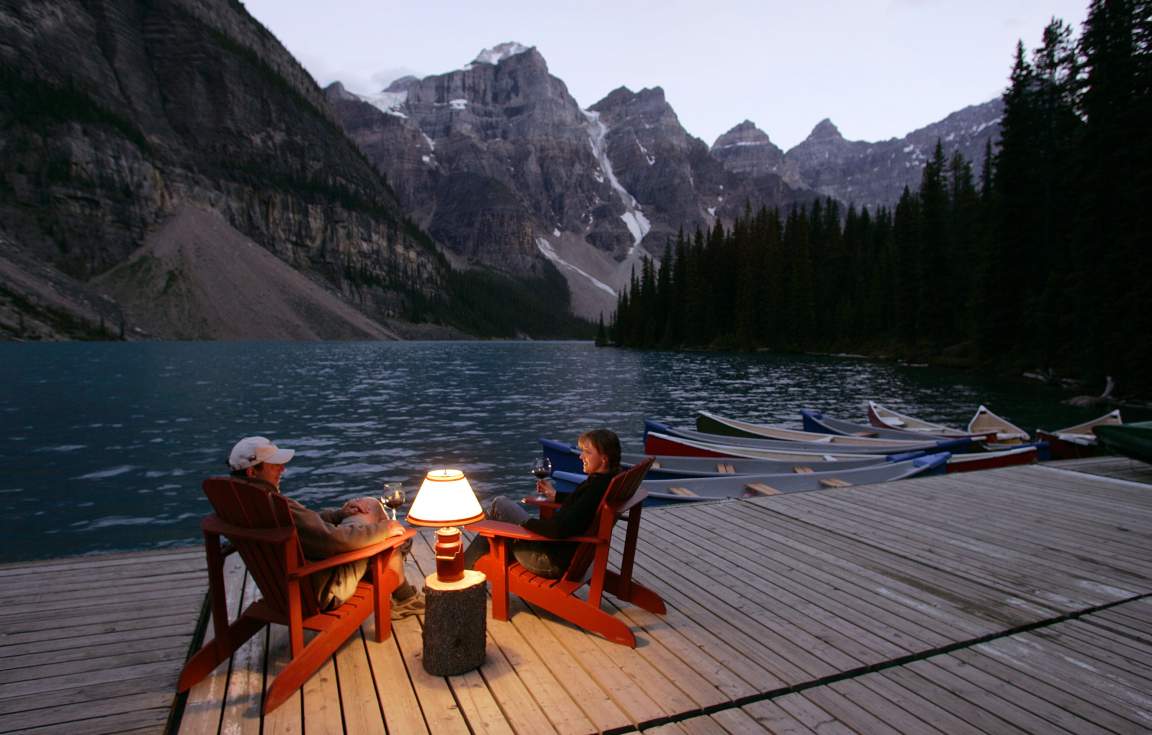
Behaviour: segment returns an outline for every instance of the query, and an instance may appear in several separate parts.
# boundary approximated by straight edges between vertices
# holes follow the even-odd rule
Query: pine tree
[[[1080,45],[1085,69],[1081,111],[1086,120],[1084,145],[1085,165],[1077,247],[1082,258],[1083,278],[1075,289],[1086,305],[1085,369],[1098,375],[1115,368],[1120,385],[1151,386],[1147,363],[1152,358],[1150,276],[1148,195],[1150,167],[1148,131],[1152,121],[1149,110],[1149,2],[1094,0],[1090,6]]]
[[[895,340],[909,346],[915,341],[921,294],[919,286],[921,278],[920,225],[920,200],[906,186],[895,208],[891,247],[893,265],[892,270],[896,278],[894,312]]]
[[[1035,72],[1020,41],[1017,46],[1009,87],[1003,95],[1005,112],[1001,122],[1001,147],[994,164],[995,176],[996,221],[993,226],[997,236],[986,244],[990,250],[987,258],[992,265],[982,286],[984,292],[980,301],[988,310],[983,313],[979,343],[986,357],[995,358],[1005,355],[1017,345],[1024,330],[1024,310],[1026,302],[1023,293],[1029,278],[1028,264],[1035,250],[1034,198],[1032,174],[1034,167],[1031,144],[1035,128]]]
[[[950,330],[953,334],[953,340],[958,343],[972,338],[973,327],[966,308],[971,303],[973,283],[971,266],[978,258],[983,229],[980,223],[982,212],[980,197],[975,187],[971,164],[957,150],[949,162],[948,171],[950,208],[947,229],[947,254],[951,267],[948,274],[950,280],[949,297]]]
[[[951,289],[952,260],[947,250],[948,197],[945,180],[945,159],[942,143],[938,138],[931,158],[924,167],[919,194],[920,206],[919,236],[920,264],[916,285],[918,289],[918,307],[915,313],[915,332],[919,340],[927,339],[930,334],[937,339],[950,337],[953,331],[950,319],[953,309]]]
[[[602,311],[599,317],[597,330],[595,340],[595,345],[598,347],[603,347],[608,345],[608,339]]]

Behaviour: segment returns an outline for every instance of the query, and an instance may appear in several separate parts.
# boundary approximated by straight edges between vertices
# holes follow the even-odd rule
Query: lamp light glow
[[[438,577],[443,583],[463,579],[463,554],[460,532],[457,526],[475,522],[484,519],[484,513],[471,487],[461,470],[441,469],[428,472],[407,516],[407,520],[411,525],[437,527],[435,551]]]

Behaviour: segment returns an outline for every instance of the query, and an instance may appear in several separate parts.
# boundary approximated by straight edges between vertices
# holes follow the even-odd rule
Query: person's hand
[[[341,508],[341,512],[344,517],[357,514],[365,514],[378,520],[383,512],[380,502],[376,498],[368,497],[362,497],[348,500]]]
[[[550,480],[546,479],[537,480],[536,489],[538,495],[545,498],[550,502],[555,502],[557,492]]]

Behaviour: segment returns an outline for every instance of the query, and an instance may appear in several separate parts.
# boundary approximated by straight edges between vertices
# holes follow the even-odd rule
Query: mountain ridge
[[[15,5],[0,32],[0,241],[0,335],[173,338],[190,336],[188,315],[153,319],[146,305],[182,294],[202,315],[212,309],[194,263],[173,260],[159,281],[141,265],[142,245],[173,255],[155,238],[173,236],[176,222],[193,220],[231,244],[253,243],[364,317],[345,316],[357,328],[339,328],[327,317],[308,324],[302,339],[420,333],[397,319],[443,319],[454,288],[468,286],[455,270],[490,272],[531,284],[566,282],[572,310],[588,319],[609,314],[645,258],[657,258],[676,235],[730,224],[750,206],[788,208],[828,196],[863,202],[888,202],[897,183],[911,181],[929,137],[995,135],[991,111],[975,105],[903,138],[875,144],[844,140],[831,121],[820,121],[807,141],[784,153],[748,120],[708,144],[686,131],[662,87],[617,87],[583,110],[535,47],[511,42],[481,51],[468,65],[440,75],[400,77],[373,95],[358,95],[337,82],[323,90],[270,32],[233,0],[107,0],[83,5],[71,0],[44,0],[35,7]],[[326,298],[287,276],[298,302]],[[896,183],[869,188],[868,164]],[[271,262],[252,263],[253,272],[274,272]],[[201,324],[199,336],[228,336]]]
[[[513,274],[535,274],[546,260],[564,273],[579,314],[592,319],[615,308],[614,297],[628,283],[644,257],[659,258],[666,244],[682,231],[709,230],[719,222],[729,226],[750,206],[787,208],[825,195],[871,208],[893,205],[905,186],[915,186],[929,150],[919,141],[907,152],[901,138],[878,143],[845,140],[830,119],[819,121],[807,139],[785,153],[749,120],[740,123],[709,146],[686,131],[660,85],[633,91],[623,84],[582,110],[536,47],[510,42],[477,53],[477,60],[451,72],[394,80],[380,93],[356,95],[335,81],[325,91],[346,131],[387,178],[417,222],[444,244],[458,266],[492,268]],[[983,154],[982,141],[965,148]]]
[[[144,4],[113,0],[81,5],[69,0],[46,0],[9,9],[10,23],[0,26],[0,130],[0,228],[6,241],[57,269],[75,293],[90,292],[92,304],[105,302],[90,280],[129,259],[146,238],[186,205],[215,210],[234,229],[297,270],[319,278],[334,293],[376,319],[401,318],[439,292],[446,264],[426,236],[412,230],[392,191],[340,128],[322,92],[291,54],[238,3],[227,0],[157,0]],[[101,321],[78,301],[64,336],[103,334]],[[31,279],[5,280],[7,304],[29,303],[38,293],[12,288]],[[151,330],[152,337],[172,337],[176,331]],[[18,335],[20,321],[3,327]],[[129,322],[123,336],[137,334]]]

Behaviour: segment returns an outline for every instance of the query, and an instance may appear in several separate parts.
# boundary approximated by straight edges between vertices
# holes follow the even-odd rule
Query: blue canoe
[[[713,458],[664,455],[650,455],[625,453],[621,458],[623,467],[627,469],[647,456],[654,456],[655,462],[646,477],[653,479],[670,479],[680,477],[720,477],[734,475],[799,473],[852,469],[911,458],[920,453],[912,453],[900,455],[855,455],[854,459],[829,461],[817,456],[807,457],[796,455],[791,459],[779,460],[747,458]],[[551,460],[554,471],[578,473],[582,471],[578,447],[564,442],[541,438],[540,442],[544,455]]]
[[[854,469],[822,472],[663,479],[645,479],[641,486],[648,490],[646,504],[664,504],[764,496],[890,482],[921,475],[943,473],[950,453],[941,452],[907,460]],[[557,471],[552,474],[557,491],[570,491],[587,477],[579,473]]]
[[[779,439],[740,437],[710,434],[687,429],[675,428],[650,419],[645,419],[645,436],[650,433],[681,438],[697,443],[725,447],[821,454],[865,454],[880,455],[920,451],[927,452],[952,451],[953,446],[969,444],[965,439],[961,441],[918,438],[914,441],[879,439],[867,444],[839,441],[835,435],[824,433],[819,441],[799,441]]]
[[[804,430],[815,433],[822,433],[834,436],[883,439],[898,441],[923,441],[930,438],[921,433],[889,428],[883,428],[836,419],[826,416],[820,411],[809,409],[801,409]],[[979,440],[985,437],[981,434],[974,434],[964,437],[950,437],[933,439],[939,449],[953,452],[980,449]]]

